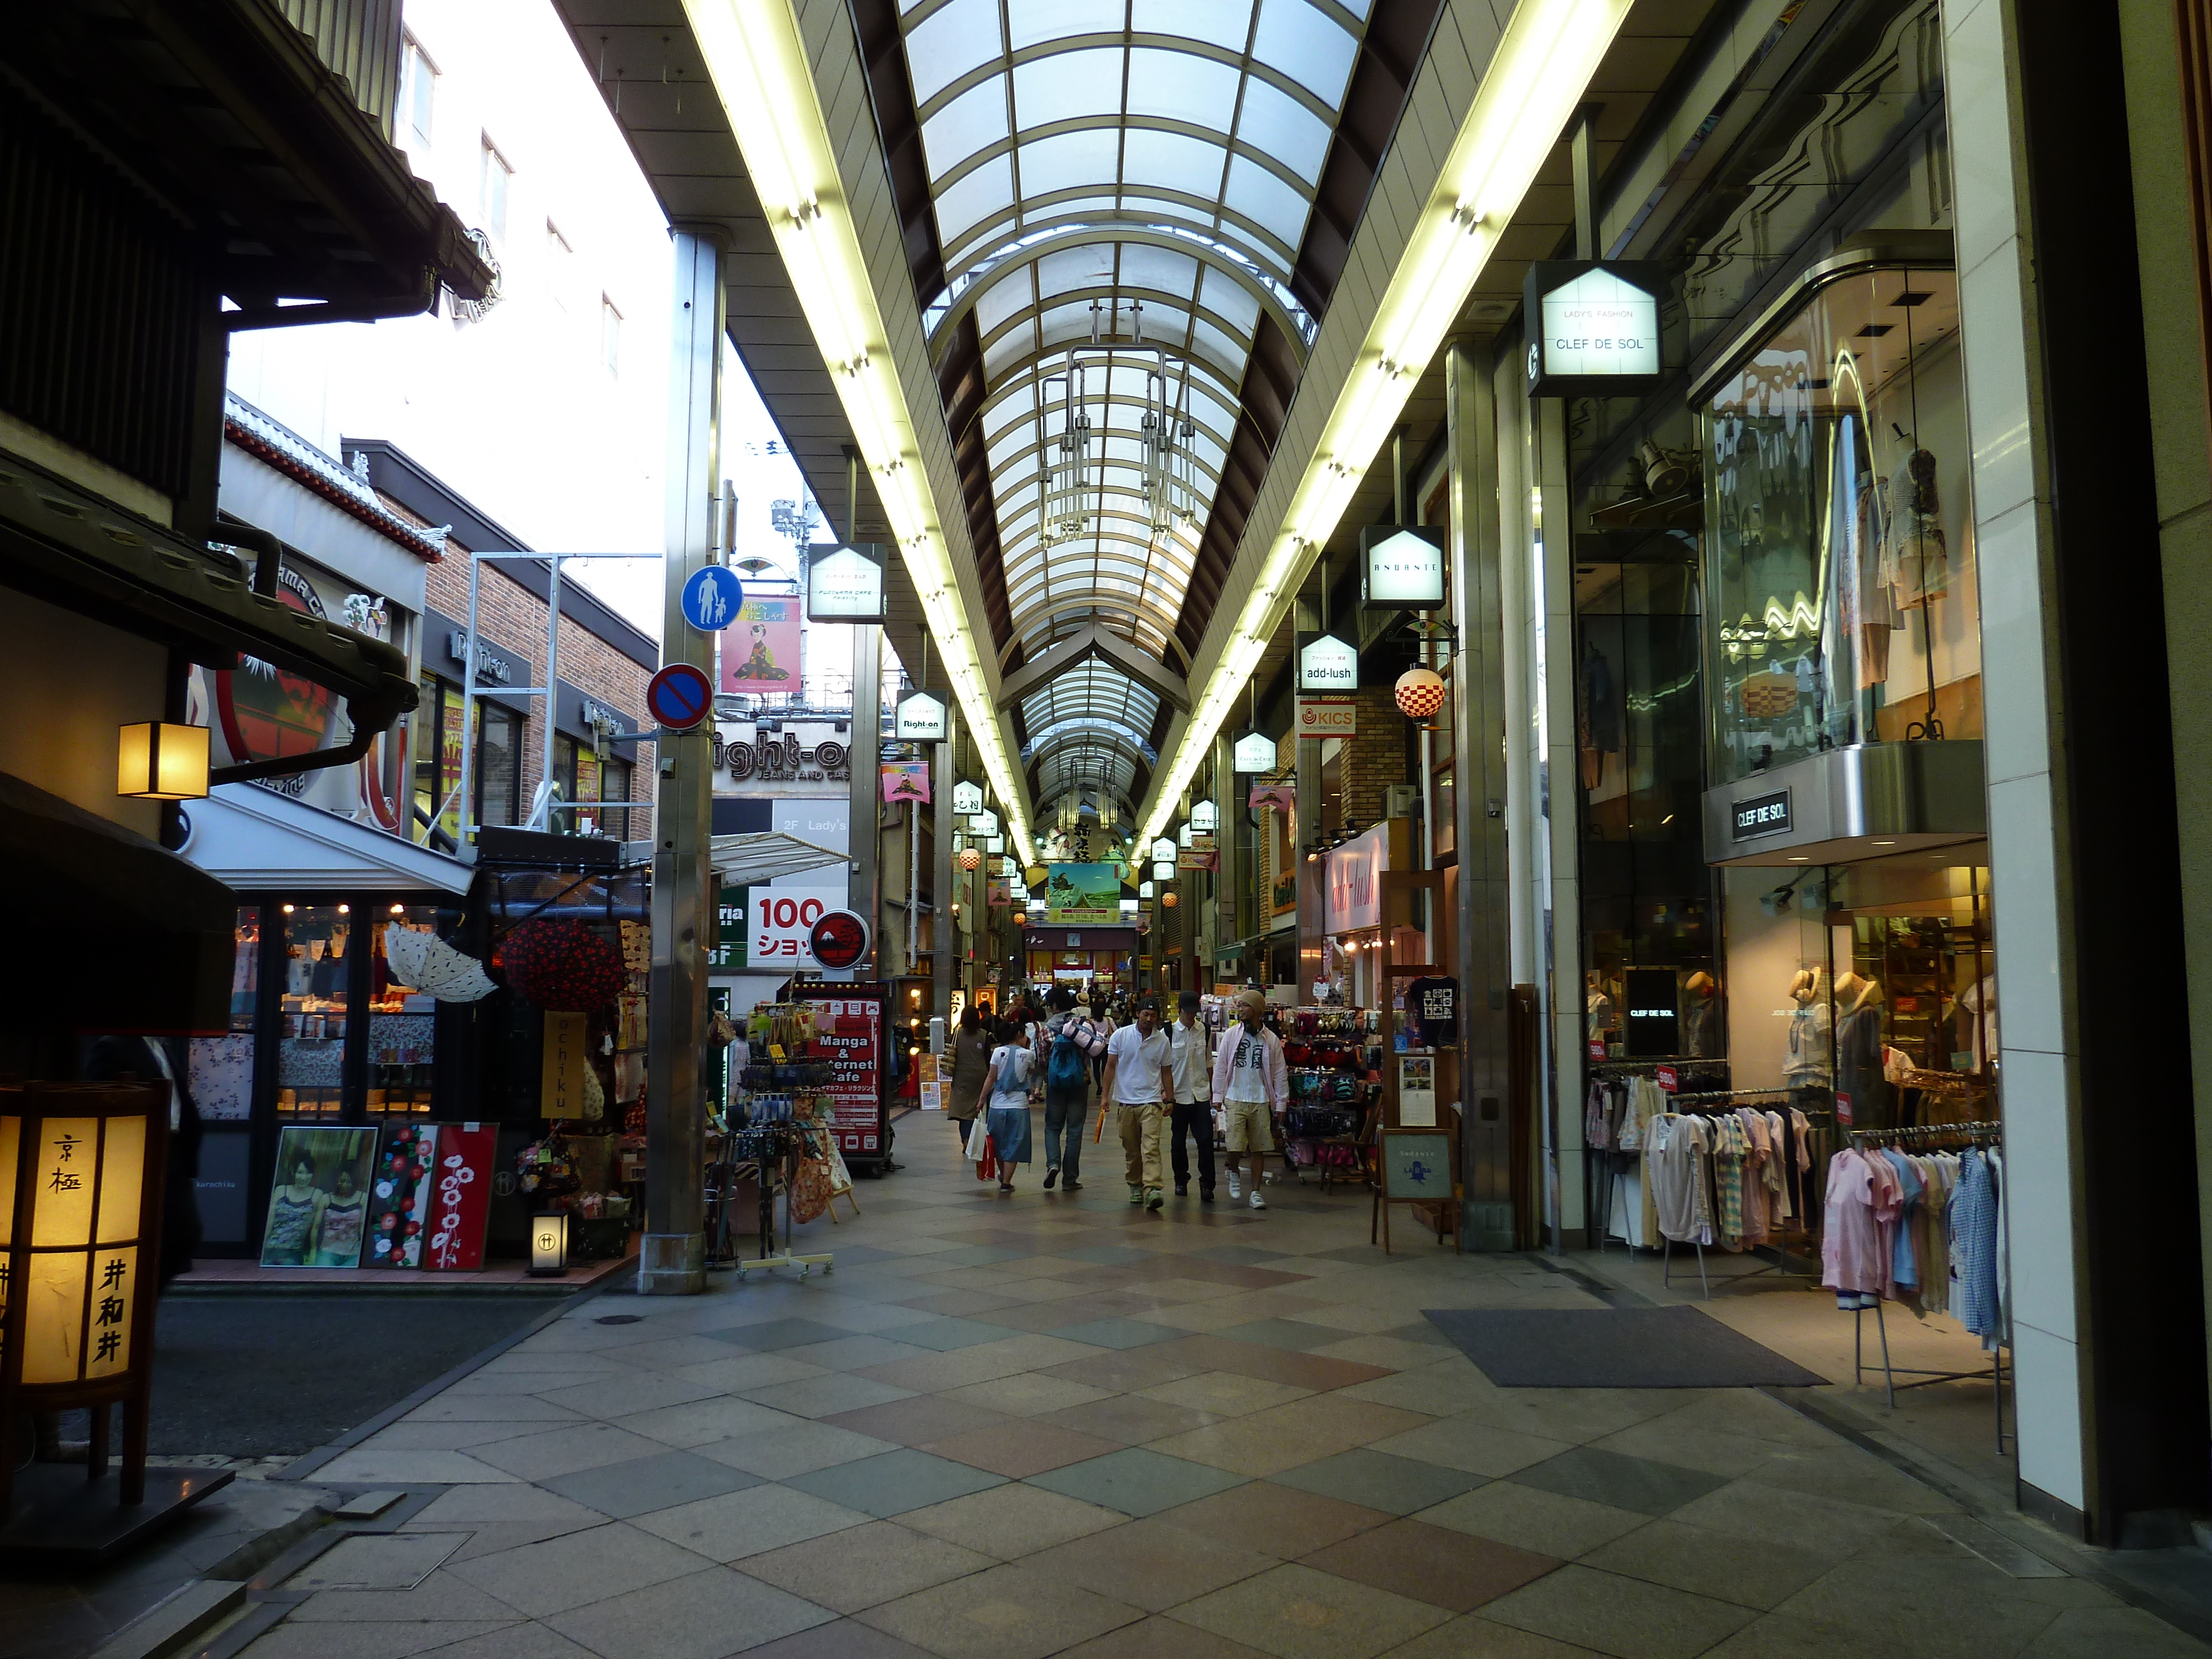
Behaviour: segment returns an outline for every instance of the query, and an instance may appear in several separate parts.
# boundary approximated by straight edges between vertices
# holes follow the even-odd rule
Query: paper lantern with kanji
[[[1410,719],[1425,720],[1434,717],[1443,706],[1447,688],[1442,677],[1430,668],[1417,666],[1404,672],[1395,683],[1395,696],[1398,708]]]
[[[522,923],[512,931],[493,957],[512,989],[540,1007],[590,1012],[611,1007],[624,987],[624,969],[620,948],[574,921],[538,918]]]
[[[974,871],[981,867],[984,856],[981,850],[971,847],[962,850],[958,855],[959,866],[964,871]]]

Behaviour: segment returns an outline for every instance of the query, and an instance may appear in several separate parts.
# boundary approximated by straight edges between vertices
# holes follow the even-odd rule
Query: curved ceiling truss
[[[1242,393],[1261,334],[1277,336],[1301,362],[1316,322],[1293,288],[1296,267],[1367,24],[1368,0],[915,0],[899,23],[945,280],[922,304],[933,352],[962,336],[981,342],[982,394],[974,418],[985,450],[1012,623],[999,654],[1030,659],[1093,624],[1121,634],[1153,657],[1189,666],[1183,617],[1198,552],[1240,423]],[[1070,793],[1094,787],[1133,800],[1154,765],[1162,708],[1152,692],[1093,659],[1019,705],[1039,816]],[[1079,368],[1090,427],[1082,489],[1069,495],[1065,437],[1071,367]],[[1159,410],[1164,390],[1179,465],[1171,501],[1148,465],[1145,416]]]

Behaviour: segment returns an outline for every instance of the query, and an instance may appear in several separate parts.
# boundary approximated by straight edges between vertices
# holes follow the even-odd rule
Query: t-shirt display
[[[1455,977],[1426,976],[1413,980],[1407,989],[1407,1013],[1419,1036],[1421,1046],[1433,1048],[1452,1045],[1456,1042],[1458,985]]]

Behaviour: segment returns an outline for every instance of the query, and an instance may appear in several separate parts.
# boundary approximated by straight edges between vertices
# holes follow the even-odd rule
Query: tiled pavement
[[[1570,1279],[1528,1259],[1368,1248],[1363,1198],[1273,1187],[1267,1212],[1175,1200],[1158,1216],[1127,1207],[1109,1167],[1075,1197],[1040,1192],[1032,1170],[1011,1200],[973,1181],[941,1121],[902,1123],[900,1175],[860,1188],[861,1218],[808,1231],[838,1258],[833,1275],[714,1284],[700,1299],[599,1295],[316,1474],[316,1480],[447,1488],[396,1535],[349,1540],[314,1565],[319,1588],[247,1650],[252,1658],[714,1659],[742,1650],[768,1659],[1402,1659],[1838,1656],[2212,1656],[2212,1649],[2057,1566],[2017,1577],[1954,1538],[1989,1538],[1944,1495],[1759,1392],[1500,1390],[1430,1329],[1424,1308],[1596,1306]],[[2043,1564],[1999,1547],[2015,1571]]]

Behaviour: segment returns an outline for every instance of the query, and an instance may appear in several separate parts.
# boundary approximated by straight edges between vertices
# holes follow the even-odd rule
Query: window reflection
[[[435,1032],[435,999],[395,977],[388,958],[388,942],[396,933],[434,933],[435,908],[426,906],[393,906],[374,926],[375,947],[368,1027],[367,1108],[370,1115],[426,1115],[431,1111]]]
[[[277,1110],[282,1116],[335,1119],[341,1110],[352,929],[349,906],[285,906],[280,913],[284,933],[284,982],[281,996],[281,1031],[277,1072]]]

